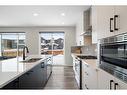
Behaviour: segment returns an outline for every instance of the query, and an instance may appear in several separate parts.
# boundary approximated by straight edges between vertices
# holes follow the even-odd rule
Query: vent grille
[[[114,76],[115,76],[123,81],[127,83],[127,75],[119,72],[120,71],[116,71],[114,72]]]
[[[123,74],[119,73],[120,72],[115,72],[115,76],[118,78],[123,80]]]
[[[125,34],[124,37],[124,41],[127,41],[127,34]]]
[[[120,42],[124,40],[123,36],[124,37],[123,35],[119,35],[118,37],[117,35],[117,42]]]
[[[115,41],[115,37],[111,37],[110,39],[109,37],[109,42],[111,43]]]
[[[108,43],[109,42],[107,37],[106,39],[105,37],[104,42],[104,43]]]
[[[125,74],[124,79],[124,81],[127,82],[127,76]]]

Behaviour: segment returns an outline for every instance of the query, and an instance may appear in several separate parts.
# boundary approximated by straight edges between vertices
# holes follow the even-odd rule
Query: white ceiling
[[[81,13],[85,10],[89,8],[89,6],[0,6],[0,27],[18,26],[73,26],[75,25],[77,21],[80,16]],[[36,16],[33,16],[33,13],[37,13],[40,15]],[[65,16],[61,16],[61,13],[65,13]],[[64,24],[61,23],[65,22],[64,23]]]

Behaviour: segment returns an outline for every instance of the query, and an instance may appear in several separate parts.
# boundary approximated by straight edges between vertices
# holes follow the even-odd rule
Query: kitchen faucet
[[[26,46],[24,46],[23,49],[23,59],[24,61],[26,56],[25,55],[25,49],[28,50],[26,52],[29,53],[28,47]]]

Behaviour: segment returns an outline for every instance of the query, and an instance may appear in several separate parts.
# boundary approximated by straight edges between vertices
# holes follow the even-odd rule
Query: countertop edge
[[[35,65],[28,69],[18,74],[17,75],[6,82],[2,84],[0,84],[0,88],[4,87],[4,86],[13,81],[17,78],[24,74],[35,67],[47,58],[49,58],[47,57],[45,58],[43,58],[36,62],[35,61]],[[33,55],[32,57],[28,57],[30,58],[34,57]],[[36,58],[37,58],[37,57],[36,56]],[[27,64],[27,63],[26,62],[26,64]],[[28,64],[29,64],[29,63],[28,62]],[[31,63],[30,62],[30,64],[31,64]]]
[[[98,63],[98,59],[80,59],[86,64],[91,66],[89,67],[91,67],[97,70],[99,69],[98,65],[97,61]],[[74,56],[77,57],[79,55],[83,55],[85,54],[81,54],[71,53],[72,57]],[[95,62],[94,66],[89,63],[88,61],[95,61],[96,63]],[[86,63],[86,61],[87,61],[87,62]]]

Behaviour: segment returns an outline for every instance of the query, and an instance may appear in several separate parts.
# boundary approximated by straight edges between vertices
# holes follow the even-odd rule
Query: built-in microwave
[[[99,57],[100,55],[99,61],[100,59],[99,67],[109,73],[122,80],[125,82],[127,82],[127,33],[123,34],[121,34],[119,35],[106,38],[100,40],[100,45],[99,43],[100,48],[100,52],[99,55],[100,53]]]

